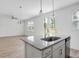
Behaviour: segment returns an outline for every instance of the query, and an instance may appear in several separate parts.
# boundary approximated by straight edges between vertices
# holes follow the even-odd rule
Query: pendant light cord
[[[54,9],[54,0],[52,0],[52,4],[53,12],[53,16],[55,16]]]

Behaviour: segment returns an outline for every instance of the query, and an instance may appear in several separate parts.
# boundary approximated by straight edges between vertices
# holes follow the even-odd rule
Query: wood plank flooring
[[[70,50],[70,54],[71,58],[79,58],[79,50],[71,49]]]
[[[25,55],[24,50],[25,52],[24,47],[24,42],[19,39],[22,37],[10,37],[6,38],[0,38],[0,58],[21,58],[25,57]]]
[[[25,56],[25,49],[24,42],[20,40],[22,38],[20,37],[8,37],[4,38],[0,38],[0,58],[24,58]],[[70,56],[73,58],[79,58],[79,51],[77,50],[71,49],[70,52]]]

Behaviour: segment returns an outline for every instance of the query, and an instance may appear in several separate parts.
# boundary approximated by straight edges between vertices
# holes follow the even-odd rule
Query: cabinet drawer
[[[65,44],[65,40],[64,40],[60,42],[59,42],[54,45],[53,46],[53,51],[57,49],[61,46]]]
[[[65,58],[65,45],[60,46],[59,48],[54,51],[53,52],[53,58]]]
[[[45,58],[49,56],[51,56],[51,47],[48,48],[42,51],[43,53],[43,58]]]

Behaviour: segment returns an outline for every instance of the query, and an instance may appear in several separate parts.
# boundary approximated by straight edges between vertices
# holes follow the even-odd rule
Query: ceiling
[[[34,16],[39,14],[40,8],[40,0],[0,0],[0,16],[5,16],[3,15],[8,16],[15,16],[21,19],[27,19]],[[55,4],[54,2],[55,6],[55,10],[61,8],[66,7],[64,6],[68,6],[75,3],[79,2],[79,0],[55,0]],[[43,13],[45,13],[51,11],[52,11],[52,0],[41,0],[43,1],[42,5],[43,3]],[[22,7],[23,8],[19,8],[20,4]]]

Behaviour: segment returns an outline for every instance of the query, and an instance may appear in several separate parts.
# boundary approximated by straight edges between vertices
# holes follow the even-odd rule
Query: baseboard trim
[[[15,36],[8,36],[0,37],[1,38],[5,38],[16,37],[22,37],[26,35],[17,35]]]
[[[79,51],[78,49],[70,48],[70,50],[74,50]]]

